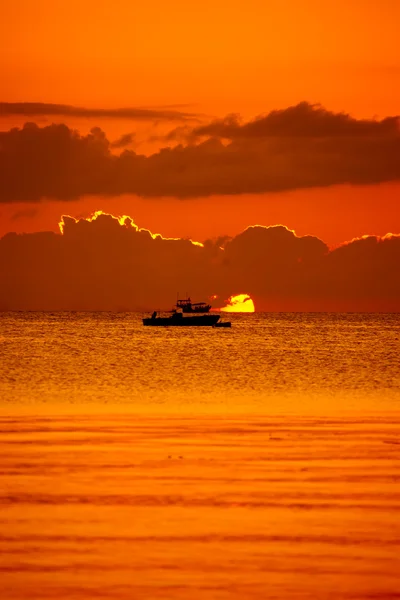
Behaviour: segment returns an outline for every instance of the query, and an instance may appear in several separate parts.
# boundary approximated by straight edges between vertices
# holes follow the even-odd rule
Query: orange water
[[[232,316],[232,330],[148,330],[140,325],[139,315],[33,314],[0,315],[0,391],[2,411],[0,427],[0,600],[50,599],[257,598],[398,598],[400,587],[400,472],[399,317],[392,315],[266,315]]]

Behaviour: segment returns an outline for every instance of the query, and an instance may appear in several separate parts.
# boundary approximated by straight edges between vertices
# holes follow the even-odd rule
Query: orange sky
[[[358,118],[383,117],[400,113],[400,46],[398,42],[400,3],[396,0],[339,0],[323,2],[319,0],[250,1],[190,2],[181,0],[140,2],[129,0],[102,1],[10,0],[3,4],[0,24],[2,88],[1,100],[9,102],[41,101],[93,107],[172,106],[214,117],[237,112],[247,119],[274,109],[282,109],[301,101],[320,102],[330,111],[345,111]],[[222,234],[234,235],[252,223],[272,224],[282,222],[302,234],[313,233],[333,245],[363,233],[383,234],[389,231],[400,231],[398,203],[400,187],[393,182],[379,185],[338,187],[232,197],[214,196],[185,203],[174,199],[150,201],[127,195],[113,199],[85,198],[68,203],[47,202],[0,206],[0,236],[8,230],[25,231],[52,228],[62,212],[85,216],[95,209],[134,214],[141,225],[168,235],[190,236],[201,239]],[[95,124],[103,127],[111,139],[129,131],[138,131],[143,138],[138,152],[152,152],[146,140],[165,126],[156,121],[144,122],[43,117],[32,119],[40,123],[65,122],[86,133]],[[27,119],[11,118],[0,119],[0,128],[4,130]]]
[[[152,0],[148,2],[89,0],[36,0],[7,0],[3,3],[0,27],[1,46],[2,98],[9,101],[35,100],[90,105],[128,105],[193,104],[208,112],[221,114],[237,110],[247,116],[304,100],[323,103],[333,110],[346,110],[354,114],[367,116],[397,113],[400,99],[398,25],[400,21],[400,3],[396,0],[327,0],[285,0],[281,1],[249,0],[245,5],[240,0],[189,2],[182,0]]]

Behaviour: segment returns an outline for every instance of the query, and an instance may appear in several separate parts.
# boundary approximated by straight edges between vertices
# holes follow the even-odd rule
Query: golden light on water
[[[247,294],[240,294],[235,296],[231,296],[228,301],[228,303],[225,307],[221,308],[221,311],[228,312],[243,312],[250,313],[255,312],[255,308],[254,303],[250,296]]]

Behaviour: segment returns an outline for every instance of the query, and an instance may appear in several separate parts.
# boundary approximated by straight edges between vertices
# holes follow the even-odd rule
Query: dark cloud
[[[26,102],[16,103],[0,102],[0,116],[21,116],[25,117],[40,116],[54,116],[67,117],[90,118],[133,119],[131,120],[158,120],[173,121],[196,120],[198,115],[180,110],[173,110],[165,107],[157,108],[137,108],[131,107],[114,109],[78,107],[68,105],[34,102]]]
[[[110,146],[112,148],[118,149],[133,145],[135,142],[135,133],[126,133],[128,134],[124,134],[119,138],[111,143]]]
[[[178,137],[185,136],[193,139],[206,136],[229,139],[273,138],[278,137],[287,138],[344,138],[359,137],[363,138],[398,137],[400,130],[398,116],[386,118],[380,121],[363,119],[356,119],[345,113],[333,113],[318,105],[311,105],[305,101],[297,105],[281,110],[275,110],[266,115],[262,115],[251,121],[242,123],[239,115],[229,115],[223,119],[214,121],[208,124],[198,126],[190,130],[188,127],[182,126],[174,130]],[[173,138],[172,131],[168,137]]]
[[[64,125],[53,125],[41,128],[34,124],[27,124],[21,129],[16,128],[0,133],[0,202],[37,201],[43,198],[72,199],[88,194],[114,195],[132,193],[146,197],[169,196],[184,198],[223,194],[261,193],[348,183],[353,184],[370,184],[400,179],[400,132],[397,118],[392,117],[381,121],[356,120],[346,115],[331,113],[319,107],[304,104],[282,111],[276,111],[251,123],[240,125],[235,119],[213,123],[206,127],[194,129],[192,134],[203,138],[206,133],[211,136],[196,143],[180,144],[173,148],[167,147],[147,157],[125,149],[119,156],[112,153],[112,145],[100,128],[94,128],[86,137]],[[231,140],[224,144],[221,138],[227,137]]]
[[[204,300],[215,294],[219,295],[220,307],[228,297],[241,293],[250,294],[259,310],[400,310],[400,236],[370,237],[354,240],[332,251],[320,240],[311,236],[298,237],[284,226],[265,227],[259,226],[250,227],[232,239],[208,241],[202,245],[183,239],[166,239],[137,228],[130,217],[118,218],[98,213],[93,219],[77,221],[71,217],[63,217],[63,235],[48,232],[20,235],[9,233],[0,240],[0,310],[149,310],[155,308],[171,308],[178,290],[188,290],[195,300]]]

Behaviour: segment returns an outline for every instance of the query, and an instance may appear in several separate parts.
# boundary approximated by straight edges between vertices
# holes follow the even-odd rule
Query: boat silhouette
[[[217,314],[205,315],[200,315],[184,317],[182,312],[175,311],[171,316],[165,317],[157,317],[156,311],[154,311],[151,317],[143,318],[143,325],[148,326],[215,326],[218,322],[221,316]]]

